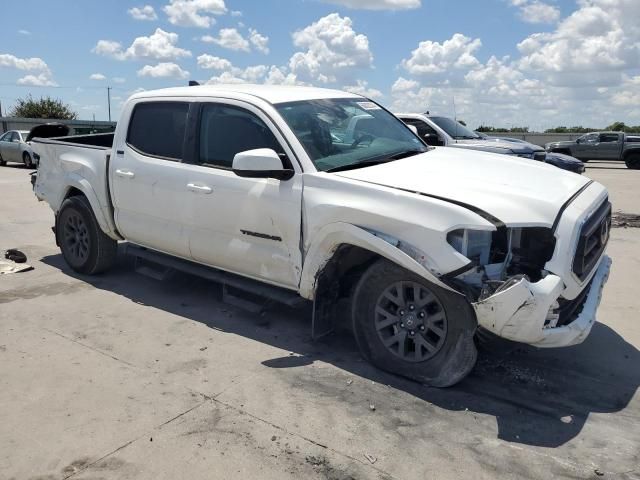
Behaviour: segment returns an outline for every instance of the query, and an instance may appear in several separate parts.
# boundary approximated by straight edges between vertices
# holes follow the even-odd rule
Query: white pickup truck
[[[351,329],[363,355],[378,367],[435,386],[450,386],[464,377],[476,362],[476,331],[541,347],[560,347],[582,342],[591,329],[611,262],[604,252],[609,236],[611,206],[606,189],[600,184],[541,163],[482,152],[428,146],[396,117],[372,100],[347,92],[303,87],[232,85],[187,87],[137,93],[127,101],[114,134],[33,140],[40,164],[34,182],[35,195],[54,209],[56,241],[69,265],[82,275],[106,271],[115,261],[118,241],[127,241],[140,256],[171,267],[191,271],[239,288],[286,302],[293,298],[313,301],[313,333],[316,337],[336,326]]]

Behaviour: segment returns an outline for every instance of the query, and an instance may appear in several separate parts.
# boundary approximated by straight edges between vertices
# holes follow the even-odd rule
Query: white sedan
[[[35,167],[31,145],[26,140],[30,132],[28,131],[9,130],[0,137],[0,166],[4,166],[8,162],[13,162],[22,163],[29,168]]]

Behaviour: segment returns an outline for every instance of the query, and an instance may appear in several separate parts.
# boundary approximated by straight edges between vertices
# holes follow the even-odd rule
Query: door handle
[[[188,182],[187,187],[190,191],[197,193],[201,193],[208,194],[212,193],[212,188],[209,187],[205,185],[200,185],[193,183],[189,183]]]
[[[122,177],[127,178],[131,178],[135,177],[135,173],[127,170],[124,170],[116,169],[115,173],[119,176]]]

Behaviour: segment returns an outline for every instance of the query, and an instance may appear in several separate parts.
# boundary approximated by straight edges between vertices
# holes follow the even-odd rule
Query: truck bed
[[[108,182],[108,168],[114,136],[113,132],[105,134],[83,135],[52,138],[33,138],[31,145],[39,165],[34,184],[34,192],[39,200],[46,201],[57,215],[64,200],[77,191],[83,193],[89,201],[102,230],[108,235],[117,237],[114,221]]]

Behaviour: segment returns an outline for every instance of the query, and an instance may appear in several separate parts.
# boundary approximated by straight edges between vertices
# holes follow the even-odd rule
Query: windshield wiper
[[[339,166],[328,169],[326,172],[334,172],[343,171],[366,167],[386,163],[393,161],[398,160],[422,153],[428,150],[411,149],[398,152],[381,158],[379,157]]]

